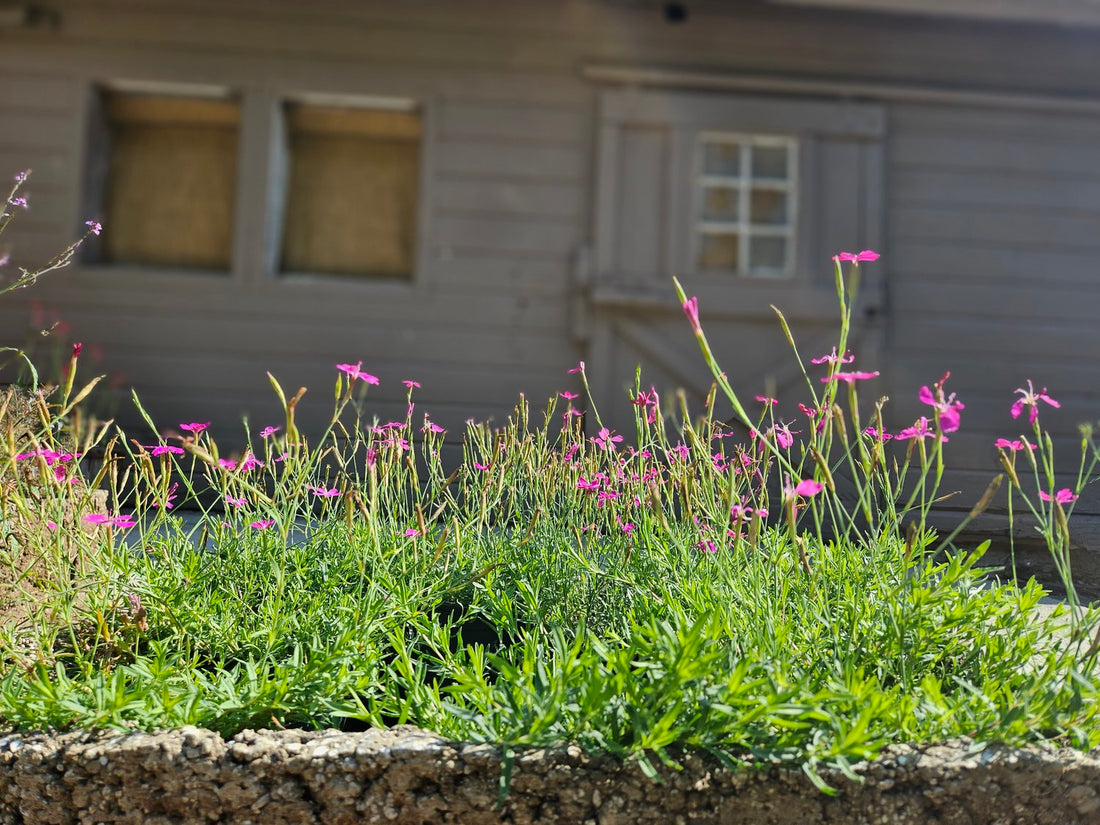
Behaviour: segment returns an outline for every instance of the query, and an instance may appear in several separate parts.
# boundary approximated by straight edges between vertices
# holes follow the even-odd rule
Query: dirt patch
[[[836,774],[825,776],[840,791],[836,797],[823,796],[797,768],[731,772],[698,755],[685,757],[683,771],[663,770],[661,785],[645,777],[637,765],[567,747],[521,751],[517,756],[508,797],[496,808],[502,754],[494,747],[447,742],[429,733],[406,727],[357,733],[287,731],[242,733],[227,741],[212,732],[191,728],[154,734],[10,734],[0,738],[0,823],[199,823],[408,823],[591,823],[595,825],[659,823],[1100,823],[1100,756],[1065,750],[992,746],[976,753],[967,739],[927,746],[895,746],[875,761],[856,766],[861,784]]]

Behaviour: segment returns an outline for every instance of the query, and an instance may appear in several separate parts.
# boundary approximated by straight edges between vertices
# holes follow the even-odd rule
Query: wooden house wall
[[[304,409],[319,423],[328,409],[334,362],[358,360],[384,380],[371,407],[384,419],[404,413],[404,378],[420,380],[422,405],[451,428],[469,417],[504,416],[521,390],[536,402],[569,385],[565,370],[586,354],[574,334],[576,255],[592,240],[598,85],[583,77],[585,65],[684,66],[711,73],[843,80],[1020,95],[1020,106],[965,104],[931,95],[921,103],[862,95],[887,107],[884,259],[887,293],[884,364],[896,425],[920,412],[915,390],[951,369],[950,383],[967,404],[966,430],[951,441],[956,460],[982,478],[993,465],[992,438],[1020,430],[1006,415],[1013,389],[1030,377],[1065,402],[1054,420],[1065,437],[1100,408],[1099,332],[1093,318],[1100,294],[1095,258],[1100,191],[1100,113],[1043,111],[1047,99],[1086,99],[1100,92],[1097,32],[960,20],[949,21],[700,1],[684,26],[666,25],[655,4],[599,2],[344,2],[64,0],[61,30],[0,31],[0,171],[32,167],[32,207],[6,238],[24,261],[51,255],[80,228],[88,84],[115,79],[222,84],[245,94],[235,257],[232,276],[75,266],[0,304],[0,330],[6,342],[20,337],[34,299],[71,321],[75,336],[102,345],[106,364],[135,384],[157,421],[209,418],[231,427],[247,412],[257,426],[274,422],[276,410],[263,370],[272,369],[289,389],[310,386]],[[302,91],[415,97],[426,105],[424,206],[416,277],[409,283],[272,278],[263,261],[271,153],[267,122],[282,93]]]

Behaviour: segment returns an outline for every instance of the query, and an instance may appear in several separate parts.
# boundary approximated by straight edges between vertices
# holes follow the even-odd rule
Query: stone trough
[[[798,768],[730,771],[699,755],[684,756],[682,771],[662,770],[660,785],[645,776],[637,765],[567,747],[518,752],[509,791],[501,807],[497,805],[502,753],[491,746],[452,743],[412,727],[360,732],[246,731],[228,740],[197,727],[152,734],[10,734],[0,737],[0,823],[125,823],[159,825],[170,823],[359,823],[571,823],[599,825],[646,823],[1017,823],[1100,823],[1100,752],[990,746],[980,750],[966,739],[931,745],[890,747],[878,760],[854,766],[861,783],[837,774],[822,774],[839,793],[824,796]]]

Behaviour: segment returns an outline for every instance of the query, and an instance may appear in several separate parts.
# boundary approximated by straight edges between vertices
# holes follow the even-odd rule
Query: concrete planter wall
[[[892,747],[881,759],[855,767],[865,781],[860,784],[836,775],[826,777],[841,793],[835,797],[823,796],[798,769],[729,772],[700,757],[685,758],[683,772],[665,771],[663,784],[652,783],[636,766],[605,757],[588,757],[575,747],[521,752],[516,761],[510,793],[502,809],[495,809],[501,753],[492,747],[451,743],[412,728],[355,732],[245,732],[227,741],[209,731],[187,728],[158,734],[11,734],[0,737],[0,823],[174,823],[225,822],[276,825],[283,823],[577,823],[600,825],[651,823],[1100,823],[1100,755],[1065,750],[992,747],[974,754],[965,739],[937,745]]]

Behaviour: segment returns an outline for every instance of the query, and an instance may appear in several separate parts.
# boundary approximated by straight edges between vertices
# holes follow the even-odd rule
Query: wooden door
[[[765,392],[802,401],[804,380],[771,306],[780,308],[791,325],[804,360],[830,351],[835,343],[839,316],[831,255],[837,251],[873,248],[881,244],[882,151],[885,117],[880,106],[804,99],[608,88],[600,93],[594,244],[582,273],[577,331],[584,338],[588,377],[603,424],[630,433],[633,413],[627,399],[639,364],[644,387],[657,386],[666,405],[673,401],[675,388],[684,388],[698,413],[712,379],[673,289],[673,275],[699,300],[700,316],[714,352],[744,403]],[[852,345],[862,369],[877,369],[884,292],[881,266],[865,266]]]

